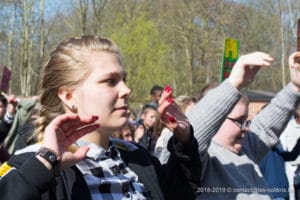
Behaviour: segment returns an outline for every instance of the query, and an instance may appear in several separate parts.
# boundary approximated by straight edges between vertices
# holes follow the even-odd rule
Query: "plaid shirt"
[[[101,147],[91,143],[87,143],[82,141],[78,141],[76,145],[83,146],[88,145],[90,148],[87,154],[87,158],[76,165],[83,175],[86,181],[91,194],[92,200],[99,200],[103,199],[108,200],[124,199],[128,199],[139,200],[146,199],[146,192],[143,184],[139,182],[138,177],[132,170],[128,168],[120,156],[120,153],[116,147],[116,144],[124,146],[125,145],[131,152],[138,148],[130,143],[126,143],[123,141],[112,139],[110,141],[110,146],[108,150],[105,150]]]

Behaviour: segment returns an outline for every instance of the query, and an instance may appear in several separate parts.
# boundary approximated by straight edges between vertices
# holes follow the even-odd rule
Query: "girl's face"
[[[105,52],[92,52],[88,57],[84,67],[90,68],[91,72],[87,78],[73,91],[73,95],[79,116],[95,115],[99,116],[99,120],[96,122],[100,124],[100,130],[110,133],[119,129],[127,122],[129,115],[128,97],[129,97],[131,91],[127,86],[125,82],[125,72],[123,67],[119,62],[117,56],[111,53]]]
[[[144,115],[143,113],[142,117],[144,124],[146,127],[147,128],[153,128],[155,125],[158,119],[158,115],[157,111],[153,110],[148,110]]]

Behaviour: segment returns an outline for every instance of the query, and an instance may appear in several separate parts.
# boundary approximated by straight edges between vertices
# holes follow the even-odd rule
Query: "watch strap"
[[[47,161],[51,166],[54,172],[54,175],[57,176],[59,175],[60,169],[60,156],[51,149],[46,147],[41,147],[36,153],[36,155],[38,155]]]

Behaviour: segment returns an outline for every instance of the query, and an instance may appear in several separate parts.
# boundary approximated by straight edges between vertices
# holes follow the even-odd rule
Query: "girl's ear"
[[[64,86],[63,86],[58,89],[58,95],[61,100],[67,109],[73,112],[76,112],[77,110],[77,108],[75,104],[75,100],[73,94],[73,90],[68,87]]]

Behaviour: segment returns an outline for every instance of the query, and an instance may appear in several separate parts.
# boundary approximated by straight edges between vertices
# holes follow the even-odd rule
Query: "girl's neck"
[[[103,134],[102,134],[99,132],[94,132],[90,133],[86,135],[79,139],[82,140],[98,145],[99,146],[100,146],[105,149],[108,149],[109,145],[109,135]]]

